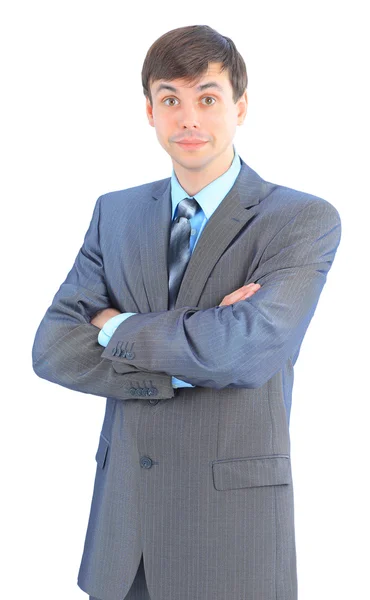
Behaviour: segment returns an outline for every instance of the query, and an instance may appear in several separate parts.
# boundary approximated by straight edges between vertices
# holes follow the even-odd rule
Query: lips
[[[189,149],[194,149],[199,148],[203,146],[208,142],[200,140],[198,141],[184,141],[186,140],[177,142],[181,147]]]
[[[182,139],[184,140],[180,140],[176,143],[186,144],[190,144],[188,145],[195,144],[202,144],[207,142],[205,140],[201,140],[195,139],[197,140],[192,140]]]

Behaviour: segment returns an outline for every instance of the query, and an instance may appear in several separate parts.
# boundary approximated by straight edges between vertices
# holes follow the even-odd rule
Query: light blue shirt
[[[241,162],[234,145],[234,157],[231,165],[227,171],[202,189],[194,197],[202,209],[190,219],[191,228],[190,243],[191,254],[206,224],[213,213],[233,186],[241,168]],[[111,337],[119,325],[128,317],[137,314],[132,312],[125,312],[109,319],[100,331],[98,337],[98,342],[103,346],[107,346]],[[173,169],[171,181],[172,221],[177,214],[177,206],[181,200],[189,197],[180,184]],[[191,384],[176,378],[172,376],[172,384],[174,388],[181,387],[196,387]]]

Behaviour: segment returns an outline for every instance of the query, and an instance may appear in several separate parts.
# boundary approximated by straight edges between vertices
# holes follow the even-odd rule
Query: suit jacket
[[[153,600],[296,600],[297,588],[293,488],[290,451],[289,422],[294,365],[305,333],[313,315],[340,240],[341,224],[337,210],[323,198],[265,181],[244,162],[235,183],[206,224],[183,277],[175,308],[169,311],[167,254],[171,219],[170,178],[103,195],[96,202],[91,222],[74,264],[39,325],[32,348],[33,368],[38,376],[76,391],[106,397],[106,409],[96,453],[96,475],[78,582],[83,591],[103,600],[123,600],[131,585],[143,553],[148,589]],[[97,340],[99,329],[89,322],[98,310],[113,306],[121,312],[138,312],[120,324],[104,350]],[[217,306],[226,294],[252,281],[262,286],[252,297],[229,306]],[[196,386],[174,389],[170,383],[173,375]]]

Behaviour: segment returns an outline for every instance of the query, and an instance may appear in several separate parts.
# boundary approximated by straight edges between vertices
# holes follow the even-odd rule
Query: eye
[[[166,104],[168,100],[175,100],[175,98],[171,97],[169,98],[165,98],[167,99],[163,100],[163,103]],[[172,104],[171,106],[173,106]],[[167,105],[168,107],[168,104]]]
[[[201,99],[203,100],[204,99],[208,100],[209,99],[213,100],[215,103],[215,98],[208,96],[205,97]],[[211,104],[207,103],[208,106],[212,106],[214,104]]]
[[[206,106],[214,106],[212,105],[216,102],[215,98],[208,96],[204,97],[203,96],[202,100],[213,100],[213,102],[211,103],[206,102]],[[177,102],[177,99],[173,97],[169,97],[165,99],[162,102],[168,106],[174,106],[174,104],[167,104],[168,101],[171,101],[176,100]]]

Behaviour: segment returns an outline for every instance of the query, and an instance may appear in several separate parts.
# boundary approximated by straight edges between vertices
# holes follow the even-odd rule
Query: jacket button
[[[128,389],[129,393],[130,393],[134,395],[135,395],[136,391],[136,388],[132,387],[130,389],[129,387],[129,391]]]
[[[140,466],[143,468],[147,468],[147,469],[151,468],[152,464],[153,461],[148,457],[144,456],[145,457],[141,457],[140,462]]]
[[[159,399],[151,398],[148,400],[149,404],[154,405],[156,405],[159,401]]]
[[[135,353],[133,352],[127,352],[126,354],[126,358],[129,359],[133,359],[135,357]]]
[[[120,354],[119,352],[119,357],[124,357],[122,358],[126,357],[126,354],[124,350],[121,350]]]

